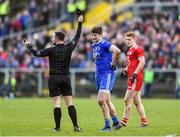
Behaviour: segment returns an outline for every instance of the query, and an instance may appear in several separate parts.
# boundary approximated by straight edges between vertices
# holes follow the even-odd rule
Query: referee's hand
[[[24,41],[23,39],[23,43],[26,48],[31,48],[30,41],[29,41],[25,39]]]
[[[80,15],[78,18],[78,22],[83,22],[84,18],[83,15]]]

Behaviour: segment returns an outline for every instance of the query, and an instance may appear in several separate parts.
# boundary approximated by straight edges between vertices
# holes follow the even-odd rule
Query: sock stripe
[[[123,120],[122,118],[121,123],[126,124],[128,120],[128,118],[123,117]]]
[[[123,120],[128,120],[128,118],[123,117]]]
[[[145,125],[147,125],[148,124],[147,119],[148,118],[142,117],[141,119],[141,123]]]

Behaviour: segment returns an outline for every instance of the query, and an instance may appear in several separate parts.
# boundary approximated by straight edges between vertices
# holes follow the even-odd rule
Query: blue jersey
[[[108,50],[110,50],[111,44],[110,42],[102,38],[98,43],[94,43],[92,44],[93,50],[93,56],[96,66],[96,74],[104,74],[106,72],[114,72],[110,69],[110,65],[112,61],[112,53]]]

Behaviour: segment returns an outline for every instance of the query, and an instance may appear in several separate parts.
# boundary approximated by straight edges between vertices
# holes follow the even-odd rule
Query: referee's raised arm
[[[84,20],[83,15],[80,15],[78,18],[78,26],[76,34],[72,41],[71,40],[69,44],[73,47],[73,50],[77,44],[78,41],[80,37],[82,28],[82,24],[83,20]]]

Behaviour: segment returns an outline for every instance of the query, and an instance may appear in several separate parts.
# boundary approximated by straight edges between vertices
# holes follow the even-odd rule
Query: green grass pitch
[[[119,130],[110,132],[100,132],[100,130],[104,124],[103,118],[99,107],[97,103],[96,99],[88,98],[75,98],[74,101],[77,111],[79,124],[83,129],[83,133],[74,133],[73,131],[72,124],[63,100],[62,105],[62,111],[61,128],[61,132],[55,133],[51,131],[54,126],[53,115],[53,110],[52,103],[50,98],[17,98],[12,100],[4,99],[0,99],[0,136],[160,136],[173,135],[180,136],[180,100],[170,99],[143,99],[143,103],[145,107],[147,116],[150,124],[148,128],[138,128],[139,123],[139,119],[138,115],[134,106],[132,111],[130,115],[128,126]],[[117,98],[113,98],[113,102],[117,110],[118,117],[121,118],[123,113],[123,99]]]

